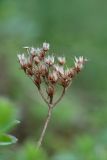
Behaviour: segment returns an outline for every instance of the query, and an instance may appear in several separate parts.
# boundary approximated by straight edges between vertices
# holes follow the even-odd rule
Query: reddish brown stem
[[[48,114],[46,119],[45,122],[41,135],[37,145],[37,149],[38,148],[41,146],[45,133],[49,122],[51,117],[52,111],[52,107],[49,106]]]

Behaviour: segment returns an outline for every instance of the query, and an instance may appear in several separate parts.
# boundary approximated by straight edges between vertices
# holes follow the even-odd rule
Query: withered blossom
[[[58,75],[56,71],[53,71],[53,72],[49,74],[48,78],[49,82],[52,82],[50,83],[55,84],[56,83],[58,79]]]
[[[35,52],[38,56],[41,52],[41,49],[40,48],[36,48],[35,51]]]
[[[83,56],[78,57],[80,58],[75,57],[75,63],[74,61],[75,65],[75,69],[76,67],[78,72],[79,71],[83,68],[84,63],[88,60],[85,58],[84,60]]]
[[[36,49],[32,47],[30,49],[30,53],[33,55],[35,55],[36,51]]]
[[[66,61],[65,57],[58,57],[58,61],[60,65],[64,65],[66,62]]]
[[[50,66],[54,64],[54,56],[47,55],[49,56],[47,57],[46,57],[44,61],[46,61],[44,62]]]
[[[50,46],[50,44],[45,42],[43,44],[43,50],[48,51]]]
[[[25,71],[28,63],[27,59],[24,54],[25,53],[21,54],[18,54],[17,56],[19,60],[19,62],[21,66],[21,68]]]
[[[60,65],[56,64],[55,63],[54,68],[57,72],[59,75],[59,73],[62,74],[64,73],[64,69],[63,66],[58,66]]]
[[[38,56],[34,56],[34,60],[33,58],[35,65],[36,63],[36,65],[40,63],[40,60]]]
[[[71,84],[74,77],[82,70],[84,65],[87,60],[88,59],[84,59],[83,56],[78,57],[75,57],[74,66],[69,68],[66,66],[65,65],[66,61],[65,57],[59,57],[55,59],[55,57],[53,56],[51,56],[47,53],[50,47],[49,43],[44,42],[42,48],[24,47],[26,49],[28,56],[26,56],[26,58],[24,53],[18,55],[19,62],[22,70],[24,70],[25,74],[29,76],[37,88],[41,96],[46,103],[48,107],[48,115],[44,125],[42,133],[38,142],[38,147],[40,147],[48,124],[51,117],[52,111],[52,110],[56,105],[56,104],[60,102],[66,91]],[[61,94],[57,100],[55,97],[58,84],[59,85],[60,85],[62,89]]]

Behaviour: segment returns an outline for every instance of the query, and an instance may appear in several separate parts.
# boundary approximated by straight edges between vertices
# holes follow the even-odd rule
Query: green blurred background
[[[107,62],[107,1],[105,0],[36,0],[17,0],[19,1],[11,0],[0,0],[0,93],[2,98],[7,98],[14,103],[19,111],[19,119],[21,122],[16,129],[11,132],[19,139],[18,144],[5,147],[0,147],[0,160],[49,160],[107,160],[107,78],[106,74]],[[17,54],[23,52],[23,46],[32,46],[37,47],[41,45],[44,41],[49,42],[51,46],[50,52],[66,56],[68,62],[68,66],[73,65],[74,56],[83,56],[88,58],[88,62],[80,74],[75,78],[71,87],[60,104],[58,104],[53,113],[53,116],[49,125],[42,148],[38,156],[35,152],[35,146],[40,134],[47,111],[44,103],[38,93],[36,88],[20,69],[17,59]]]

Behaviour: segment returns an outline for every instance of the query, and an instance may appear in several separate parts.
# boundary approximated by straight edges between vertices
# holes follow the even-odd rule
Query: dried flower
[[[34,61],[36,65],[40,63],[40,60],[38,56],[35,56],[34,59]]]
[[[28,54],[28,57],[25,57],[24,53],[22,54],[18,54],[18,59],[21,66],[21,69],[24,70],[25,74],[29,76],[38,89],[39,92],[43,99],[46,103],[48,106],[48,114],[43,130],[38,143],[38,147],[40,147],[41,144],[49,121],[51,116],[52,110],[56,105],[61,100],[65,93],[65,92],[69,86],[70,86],[75,75],[81,71],[84,65],[84,64],[87,60],[88,59],[84,59],[83,56],[78,57],[80,58],[75,57],[74,66],[74,67],[67,68],[65,65],[66,61],[65,57],[59,57],[57,58],[58,62],[58,64],[55,64],[55,57],[50,55],[46,56],[47,53],[46,53],[49,49],[50,46],[49,43],[44,42],[42,48],[36,48],[36,49],[32,47],[31,48],[27,47],[24,47],[26,50]],[[62,92],[58,99],[55,100],[55,97],[56,89],[58,85],[62,86]],[[44,84],[44,88],[43,86]],[[45,92],[45,96],[44,94]]]
[[[58,65],[59,64],[55,64],[54,67],[54,68],[58,73],[63,74],[64,72],[64,68],[63,67]]]
[[[45,63],[49,65],[50,66],[54,64],[54,56],[47,56],[49,57],[45,58]]]
[[[41,75],[42,76],[47,76],[48,72],[47,68],[45,64],[41,64],[39,67],[39,72]]]
[[[57,72],[53,71],[53,73],[49,74],[48,78],[49,82],[51,82],[53,84],[57,82],[58,78]]]
[[[34,57],[36,55],[36,51],[35,48],[31,47],[30,50],[31,55]]]
[[[71,78],[70,73],[70,69],[67,68],[65,71],[63,68],[62,72],[58,72],[60,73],[59,75],[60,79],[59,77],[60,81],[59,81],[62,86],[66,88],[66,86],[67,88],[70,83],[72,79]]]
[[[33,76],[33,72],[32,69],[28,68],[27,70],[26,68],[26,74],[30,76]]]
[[[48,87],[47,92],[48,96],[51,97],[54,95],[54,87],[52,85]]]
[[[37,77],[37,75],[34,79],[34,82],[38,89],[40,88],[41,80],[40,76]]]
[[[52,84],[55,90],[56,84],[60,84],[61,85],[65,88],[67,88],[72,81],[73,77],[77,74],[76,73],[80,72],[83,67],[84,64],[87,60],[88,59],[84,59],[83,56],[78,57],[80,58],[75,57],[75,61],[74,62],[75,65],[76,66],[65,69],[64,65],[66,61],[65,58],[65,57],[57,57],[59,64],[54,64],[55,60],[54,56],[50,56],[49,54],[46,58],[46,51],[49,50],[49,43],[44,42],[43,44],[43,48],[42,49],[38,48],[34,49],[36,48],[30,47],[32,48],[26,47],[23,48],[29,49],[30,52],[29,53],[27,59],[24,54],[18,54],[19,64],[20,62],[21,67],[25,72],[27,75],[31,77],[34,83],[35,83],[37,87],[41,87],[40,86],[43,81],[46,85]]]
[[[25,70],[27,65],[27,59],[24,54],[25,53],[21,54],[18,54],[17,56],[19,60],[19,62],[21,66],[21,68]]]
[[[78,57],[80,58],[75,57],[75,62],[74,60],[75,66],[75,68],[77,69],[77,73],[78,72],[82,69],[84,64],[87,60],[88,59],[84,59],[83,56]]]
[[[38,56],[41,52],[41,49],[40,48],[36,48],[35,51]]]
[[[72,78],[76,75],[76,71],[75,68],[70,68],[68,74],[69,77]]]
[[[50,46],[49,43],[44,42],[43,45],[43,49],[44,51],[48,51]]]
[[[65,57],[58,57],[58,61],[60,65],[64,65],[66,61]]]

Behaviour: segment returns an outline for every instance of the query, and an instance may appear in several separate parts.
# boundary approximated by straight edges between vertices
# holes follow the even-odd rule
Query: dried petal
[[[40,63],[40,60],[38,56],[35,56],[34,59],[33,59],[36,65]]]
[[[88,60],[86,59],[84,59],[83,56],[78,57],[80,58],[75,57],[75,62],[74,60],[75,68],[78,70],[76,71],[80,71],[83,67],[84,63]]]
[[[44,60],[46,64],[48,64],[50,66],[54,64],[54,56],[47,56],[49,57],[45,58],[45,60]]]
[[[64,74],[64,68],[63,67],[56,64],[55,66],[54,64],[54,68],[58,73],[63,74]]]
[[[49,50],[50,44],[45,42],[43,44],[43,49],[44,51],[48,51]]]
[[[65,57],[58,57],[58,61],[60,65],[64,65],[66,61]]]
[[[57,82],[58,78],[57,72],[56,71],[52,71],[54,72],[52,73],[48,76],[48,80],[53,84]]]
[[[27,63],[27,59],[24,54],[25,53],[21,54],[18,54],[17,56],[19,60],[19,64],[20,63],[22,67],[26,65]]]

